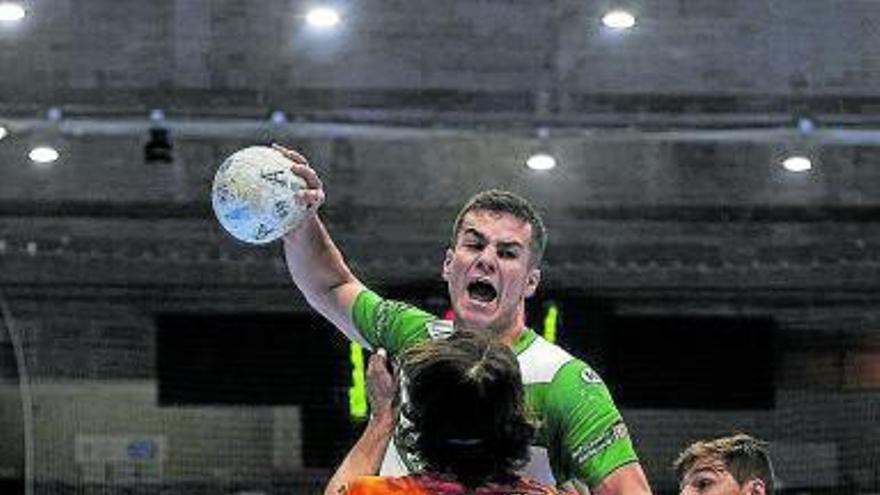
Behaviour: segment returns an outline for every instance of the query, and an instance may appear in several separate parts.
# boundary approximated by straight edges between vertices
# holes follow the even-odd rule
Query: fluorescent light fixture
[[[810,170],[812,166],[811,160],[807,157],[797,155],[799,156],[791,156],[785,159],[782,163],[783,167],[788,170],[794,172],[804,172]]]
[[[31,150],[28,155],[33,162],[43,164],[51,163],[57,160],[60,155],[56,149],[46,146],[38,146]]]
[[[14,22],[19,21],[25,17],[26,13],[23,7],[19,3],[11,2],[0,2],[0,21]]]
[[[340,21],[340,17],[337,11],[331,8],[323,7],[312,8],[307,14],[306,19],[310,25],[318,27],[331,27],[336,25]]]
[[[527,167],[533,170],[542,171],[553,169],[556,165],[556,161],[554,157],[546,153],[536,153],[529,157],[526,162]]]
[[[635,24],[635,18],[631,13],[621,10],[615,10],[609,12],[603,16],[602,23],[606,26],[613,29],[627,29],[633,27]]]

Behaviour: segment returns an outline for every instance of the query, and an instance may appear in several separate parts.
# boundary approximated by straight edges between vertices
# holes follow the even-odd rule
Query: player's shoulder
[[[354,305],[356,310],[367,312],[375,312],[378,318],[391,318],[396,317],[402,314],[409,314],[415,316],[420,316],[426,319],[435,318],[431,314],[412,304],[406,302],[383,296],[365,287],[355,297]]]
[[[568,381],[572,375],[578,376],[584,383],[590,384],[601,383],[601,378],[585,361],[573,355],[561,347],[546,340],[532,330],[526,329],[531,333],[524,338],[529,342],[517,353],[524,384],[543,384],[552,385]]]
[[[523,475],[515,487],[515,494],[532,495],[561,495],[555,488]]]
[[[412,476],[394,477],[390,477],[372,475],[357,477],[349,486],[345,494],[348,495],[389,495],[409,493],[417,493],[421,486],[416,478]]]
[[[352,318],[354,325],[370,344],[383,347],[391,353],[396,354],[404,348],[409,345],[427,338],[435,338],[446,330],[442,324],[436,323],[437,317],[411,304],[382,296],[366,288],[358,294],[352,309]]]

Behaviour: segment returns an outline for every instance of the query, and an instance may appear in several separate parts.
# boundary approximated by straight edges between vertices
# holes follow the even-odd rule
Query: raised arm
[[[396,423],[396,413],[394,409],[394,399],[397,383],[388,369],[385,352],[381,349],[370,357],[367,372],[367,387],[371,413],[370,420],[361,436],[346,456],[326,486],[324,495],[337,495],[346,493],[349,486],[357,477],[377,474]]]
[[[370,346],[357,331],[352,321],[351,312],[356,297],[364,287],[349,269],[342,254],[331,239],[317,212],[325,197],[322,181],[303,155],[278,145],[272,146],[293,162],[290,169],[305,180],[307,187],[298,193],[298,198],[309,206],[309,212],[299,227],[283,238],[286,262],[291,277],[310,305],[343,332],[348,338],[370,349]]]

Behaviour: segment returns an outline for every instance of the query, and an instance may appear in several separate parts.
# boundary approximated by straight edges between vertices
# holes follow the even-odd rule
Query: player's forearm
[[[338,249],[317,214],[310,214],[299,228],[284,237],[285,255],[289,272],[294,282],[310,302],[321,299],[335,288],[344,284],[356,281]]]
[[[651,495],[651,490],[645,474],[641,466],[637,461],[623,466],[614,471],[608,476],[597,486],[593,488],[592,493],[595,495]]]
[[[333,241],[317,214],[310,214],[299,228],[284,237],[284,248],[287,267],[292,279],[310,305],[333,323],[351,338],[360,340],[351,321],[350,309],[354,298],[361,287],[359,282],[349,269],[342,254]]]
[[[390,407],[376,413],[370,420],[361,436],[349,452],[327,484],[323,495],[339,495],[345,493],[350,482],[359,476],[374,475],[378,473],[395,425],[395,415]]]

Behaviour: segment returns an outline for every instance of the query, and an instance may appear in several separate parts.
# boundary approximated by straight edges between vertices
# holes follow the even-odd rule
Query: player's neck
[[[454,323],[456,329],[472,332],[490,332],[500,341],[511,347],[520,337],[525,330],[525,325],[524,318],[519,317],[514,319],[512,324],[505,328],[488,329],[485,327],[468,325],[466,322],[456,319]]]
[[[513,347],[514,343],[517,342],[520,337],[525,330],[525,325],[523,324],[519,326],[514,327],[507,331],[502,333],[499,337],[501,341],[509,347]]]
[[[525,330],[526,326],[525,319],[525,307],[524,300],[521,300],[517,309],[516,314],[510,326],[499,333],[500,340],[511,347],[519,338]]]

